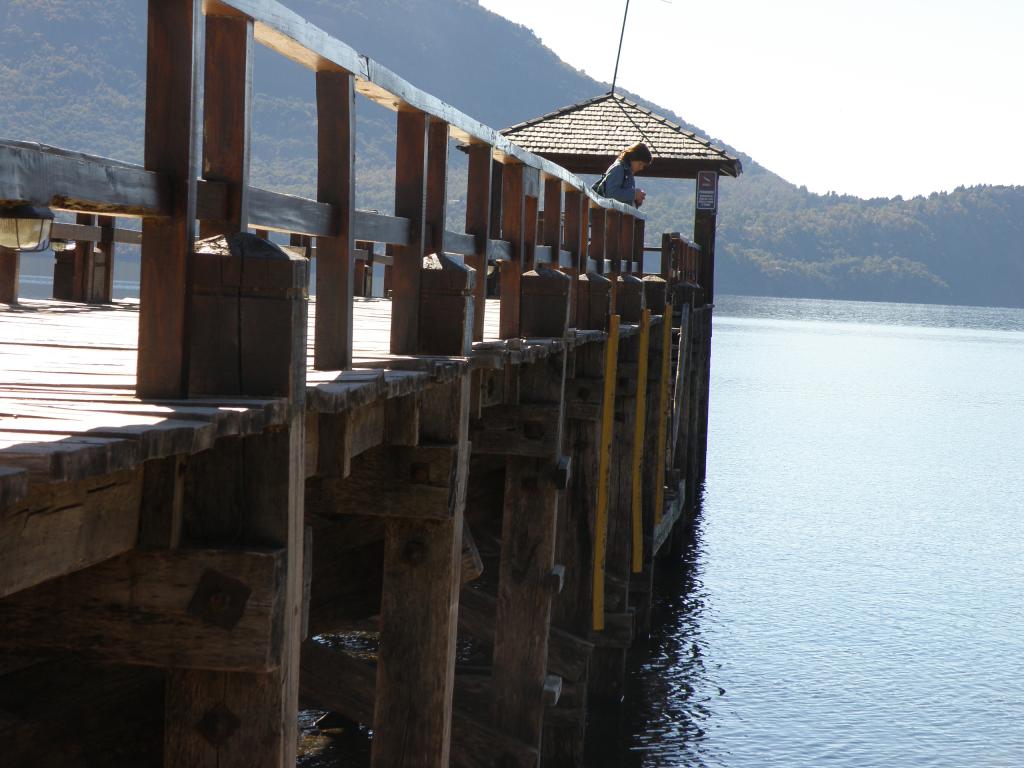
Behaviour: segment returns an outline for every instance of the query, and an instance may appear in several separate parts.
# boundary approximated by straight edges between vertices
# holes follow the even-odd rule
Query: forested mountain
[[[743,159],[744,175],[722,181],[717,284],[720,291],[736,293],[1024,306],[1024,187],[974,187],[912,199],[872,199],[812,194],[787,182],[724,141],[715,140]],[[0,82],[5,107],[0,112],[0,137],[29,139],[138,162],[142,158],[146,3],[141,0],[9,0],[0,7]],[[529,31],[481,8],[472,0],[284,0],[296,12],[430,92],[494,127],[503,127],[608,90],[606,86],[563,63]],[[315,136],[312,74],[261,48],[255,62],[256,103],[253,181],[264,186],[298,194],[313,195]],[[394,114],[359,100],[357,182],[360,206],[389,210],[392,201]],[[692,227],[692,182],[649,179],[643,183],[648,192],[649,233]],[[634,98],[700,134],[704,133],[667,109],[631,93]],[[465,166],[460,152],[452,153],[453,190],[459,189]],[[462,208],[454,190],[450,215],[457,220]],[[885,143],[885,125],[876,126],[879,143]]]

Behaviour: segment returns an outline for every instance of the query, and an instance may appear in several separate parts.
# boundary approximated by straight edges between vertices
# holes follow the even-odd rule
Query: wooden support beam
[[[442,253],[429,255],[425,258],[421,275],[420,314],[424,321],[420,326],[418,352],[425,355],[468,356],[472,350],[473,318],[474,303],[473,299],[476,271]]]
[[[592,630],[600,630],[604,628],[605,584],[605,573],[607,549],[612,437],[614,424],[615,387],[616,389],[619,333],[619,315],[612,315],[609,324],[609,334],[605,349],[604,370],[604,390],[602,400],[601,430],[597,479],[597,495],[594,528],[594,549],[592,595]]]
[[[440,385],[422,400],[420,413],[421,443],[456,444],[458,459],[451,489],[452,515],[446,520],[388,519],[386,526],[376,697],[373,720],[374,738],[372,753],[373,766],[416,765],[445,768],[449,765],[458,593],[460,586],[463,520],[469,449],[466,439],[468,424],[470,375],[466,374],[447,384]]]
[[[184,522],[184,483],[186,460],[181,454],[148,461],[143,466],[143,479],[138,544],[139,548],[165,550],[175,549],[180,545]]]
[[[205,47],[202,163],[203,179],[224,183],[226,188],[225,206],[221,217],[201,221],[200,236],[228,235],[247,230],[252,110],[253,22],[245,17],[206,16],[206,42]]]
[[[449,134],[449,127],[447,123],[433,118],[428,125],[425,215],[425,224],[428,238],[425,248],[426,253],[440,254],[444,248],[444,236],[446,223]]]
[[[474,144],[469,147],[468,179],[466,205],[465,232],[473,236],[475,245],[473,255],[466,255],[466,263],[476,270],[476,280],[474,290],[474,306],[473,341],[483,341],[488,258],[487,254],[491,231],[492,165],[492,151],[490,146],[485,144]]]
[[[0,518],[0,578],[0,598],[119,555],[133,548],[139,533],[139,512],[143,489],[141,471],[133,471],[93,477],[85,480],[55,484],[38,484],[26,489],[26,495],[5,508]]]
[[[575,190],[566,190],[564,201],[565,210],[563,239],[565,248],[571,255],[572,266],[566,271],[573,279],[571,289],[570,312],[570,326],[577,327],[577,317],[579,301],[579,278],[587,272],[587,246],[589,234],[589,209],[585,195]]]
[[[350,73],[333,71],[317,71],[316,78],[318,156],[317,175],[317,201],[331,205],[336,213],[335,229],[330,235],[317,237],[317,308],[314,347],[314,367],[326,370],[344,370],[352,366],[355,227],[355,107],[354,78]]]
[[[251,765],[283,768],[294,764],[297,739],[298,653],[301,636],[304,571],[302,420],[296,413],[288,425],[245,438],[221,441],[225,445],[191,458],[186,475],[186,534],[190,541],[217,545],[261,542],[288,551],[279,579],[281,623],[277,636],[279,664],[269,672],[215,672],[193,669],[172,671],[168,674],[165,732],[165,766]],[[262,746],[258,751],[251,749],[256,742]]]
[[[358,722],[371,723],[376,702],[375,673],[372,665],[312,641],[303,644],[302,657],[301,689],[303,700],[310,705],[336,712]],[[497,765],[513,768],[532,768],[537,764],[538,755],[536,750],[481,721],[480,713],[463,708],[455,708],[452,717],[451,765],[460,768],[490,768]],[[413,760],[406,764],[419,765],[419,761]]]
[[[552,605],[552,624],[580,636],[586,636],[591,628],[591,609],[593,597],[594,517],[597,508],[598,474],[600,466],[599,449],[602,431],[602,405],[604,394],[604,344],[590,344],[575,350],[574,375],[566,381],[566,427],[565,448],[572,452],[573,464],[566,501],[559,515],[556,560],[571,565],[566,569],[563,589]]]
[[[189,371],[191,266],[196,214],[196,180],[199,168],[199,148],[196,141],[199,108],[197,101],[203,78],[204,29],[201,0],[174,1],[149,0],[145,140],[145,169],[159,174],[167,181],[171,203],[170,216],[144,219],[141,261],[141,285],[137,377],[137,393],[142,397],[179,397],[187,394]]]
[[[521,284],[521,316],[520,333],[524,338],[564,338],[569,328],[571,277],[549,266],[540,266],[523,274]]]
[[[594,646],[589,641],[582,639],[577,635],[552,626],[549,633],[547,667],[548,671],[570,681],[579,681],[585,677],[588,662]],[[459,631],[493,645],[495,633],[495,618],[497,614],[497,599],[478,589],[463,589],[460,595],[459,614]]]
[[[273,396],[293,399],[305,397],[308,262],[301,256],[286,252],[273,243],[246,232],[239,232],[228,237],[220,236],[202,241],[193,255],[191,317],[194,324],[206,331],[191,338],[189,348],[189,392],[190,396],[217,395]]]
[[[23,591],[0,602],[0,620],[5,628],[0,638],[0,652],[36,654],[49,651],[71,651],[95,660],[160,667],[261,672],[279,667],[282,653],[284,557],[282,552],[181,550],[132,552],[86,569]]]
[[[90,303],[111,303],[112,295],[115,253],[114,230],[116,226],[116,221],[115,217],[100,215],[97,222],[101,230],[101,239],[93,251],[91,263],[86,263],[86,301]]]
[[[671,233],[663,233],[661,242],[660,265],[659,275],[667,282],[674,282],[674,267],[673,260],[675,252]]]
[[[529,271],[534,269],[538,263],[538,212],[539,208],[538,191],[530,187],[540,186],[536,174],[530,167],[524,167],[524,191],[525,195],[523,225],[524,237],[523,260],[523,272]]]
[[[654,524],[656,528],[661,522],[665,507],[666,468],[669,460],[668,436],[669,426],[672,421],[669,397],[669,386],[671,378],[672,327],[673,307],[669,302],[663,308],[663,322],[660,331],[662,335],[661,346],[661,364],[658,389],[657,424],[657,439],[655,451],[656,465],[654,483],[655,490],[654,513]]]
[[[395,206],[395,214],[410,220],[410,240],[408,245],[396,245],[393,252],[394,263],[391,270],[392,309],[391,326],[391,353],[396,354],[417,354],[419,341],[421,276],[425,244],[425,211],[427,188],[427,150],[430,119],[424,113],[417,111],[399,111],[397,117],[397,144]]]
[[[494,723],[513,735],[539,748],[544,710],[543,688],[547,673],[548,635],[536,629],[549,626],[552,594],[548,579],[554,565],[556,526],[559,497],[556,468],[550,459],[510,457],[506,461],[501,557],[493,650]],[[561,447],[562,407],[564,392],[567,356],[563,353],[525,367],[520,372],[520,403],[557,403],[560,411],[553,421]]]
[[[645,221],[640,218],[635,218],[633,228],[633,242],[631,247],[632,253],[632,272],[639,275],[644,273],[644,260],[645,256],[644,251]]]
[[[618,248],[619,270],[625,273],[632,273],[635,271],[633,258],[634,254],[634,217],[626,214],[619,215]]]
[[[502,238],[512,244],[512,260],[500,262],[500,306],[499,335],[501,339],[518,338],[521,320],[520,305],[521,275],[525,268],[526,246],[526,198],[524,192],[524,168],[521,164],[505,165],[501,173],[502,187]]]
[[[113,213],[124,215],[163,215],[169,212],[170,199],[165,176],[139,166],[27,142],[0,141],[0,203],[21,203],[27,201],[37,205],[61,208],[65,210]]]
[[[642,280],[633,274],[621,274],[616,281],[615,293],[616,310],[620,315],[623,322],[639,324],[645,304],[644,287]]]
[[[558,421],[561,412],[559,405],[546,403],[528,403],[519,405],[501,405],[485,409],[482,418],[472,421],[470,439],[474,453],[555,459],[560,451],[560,432]]]
[[[459,451],[456,445],[422,444],[417,447],[384,446],[368,451],[353,462],[351,475],[343,479],[338,477],[309,480],[307,508],[313,513],[325,516],[342,514],[379,515],[391,518],[450,520],[455,513],[454,487],[459,465]]]
[[[18,299],[20,272],[20,255],[18,251],[0,247],[0,303],[11,304],[17,303]]]
[[[648,362],[650,347],[650,310],[644,309],[641,315],[638,356],[637,391],[634,418],[631,493],[631,568],[633,573],[641,573],[644,565],[644,540],[643,489],[645,437],[647,414]]]
[[[543,244],[551,248],[557,262],[558,254],[562,247],[562,183],[560,179],[549,177],[544,180],[544,208]]]

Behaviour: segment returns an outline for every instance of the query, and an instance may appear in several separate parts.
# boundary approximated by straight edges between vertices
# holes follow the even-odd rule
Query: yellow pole
[[[640,573],[643,569],[643,499],[642,488],[646,408],[647,375],[649,352],[650,320],[650,309],[644,309],[641,316],[640,328],[637,382],[637,388],[632,465],[632,573]]]
[[[610,458],[614,420],[614,408],[620,316],[614,313],[609,319],[609,329],[605,352],[604,381],[598,474],[597,505],[595,516],[594,562],[592,600],[592,625],[594,630],[604,630],[604,597],[608,518],[608,503],[610,472]]]
[[[663,315],[662,363],[659,396],[657,452],[658,461],[655,482],[656,493],[655,508],[655,525],[659,524],[663,516],[664,508],[666,461],[666,451],[668,419],[668,395],[670,375],[672,323],[673,311],[671,303],[667,303]]]

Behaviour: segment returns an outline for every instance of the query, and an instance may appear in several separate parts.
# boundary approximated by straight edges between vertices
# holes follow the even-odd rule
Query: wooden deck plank
[[[203,450],[219,437],[254,433],[285,420],[283,402],[274,399],[210,398],[186,400],[140,399],[135,396],[139,300],[130,299],[99,306],[49,300],[27,300],[0,313],[0,464],[9,467],[0,497],[9,500],[20,494],[25,472],[35,481],[61,482],[132,467],[148,459]],[[489,368],[535,361],[568,347],[603,338],[602,331],[582,331],[566,340],[499,339],[499,300],[489,298],[482,342],[475,342],[471,358],[432,357],[390,354],[392,301],[376,298],[354,299],[354,368],[340,372],[313,369],[314,337],[308,338],[307,407],[312,412],[338,412],[364,406],[379,399],[405,396],[450,379],[468,367]],[[314,326],[316,301],[310,301],[310,328]],[[634,326],[622,325],[623,337],[637,332]]]

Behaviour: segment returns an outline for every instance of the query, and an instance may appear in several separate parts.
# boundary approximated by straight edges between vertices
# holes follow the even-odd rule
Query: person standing
[[[647,194],[635,186],[635,174],[641,172],[651,164],[653,158],[649,148],[642,142],[637,142],[621,152],[616,160],[607,170],[601,179],[592,187],[598,194],[640,208]]]

